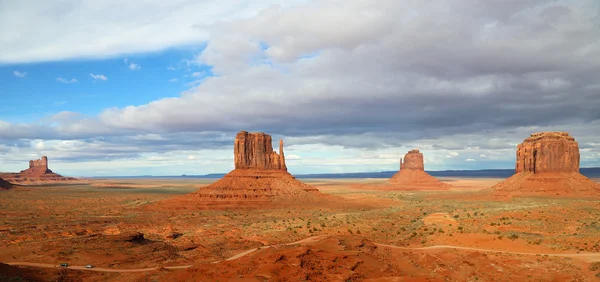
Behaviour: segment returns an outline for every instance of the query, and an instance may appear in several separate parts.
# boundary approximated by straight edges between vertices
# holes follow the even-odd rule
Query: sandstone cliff
[[[57,174],[53,172],[49,168],[49,164],[48,159],[45,155],[41,159],[29,161],[29,168],[18,173],[4,173],[0,174],[0,178],[1,177],[13,183],[25,184],[30,183],[43,183],[64,182],[68,182],[78,180],[71,177],[65,177],[61,175]]]
[[[41,159],[35,160],[30,160],[29,163],[29,168],[20,172],[20,174],[25,175],[40,175],[49,174],[53,172],[48,168],[48,158],[44,155]]]
[[[419,150],[415,149],[414,149],[405,154],[404,159],[400,158],[400,170],[419,170],[424,171],[424,162],[423,155]]]
[[[580,157],[578,144],[575,139],[565,132],[544,132],[533,134],[518,145],[516,155],[516,173],[527,172],[537,173],[554,172],[579,172]]]
[[[234,144],[234,161],[236,169],[271,169],[288,171],[287,169],[283,152],[283,141],[280,140],[279,154],[273,151],[271,136],[261,132],[259,133],[250,133],[245,131],[241,131],[236,136]]]
[[[579,173],[580,156],[577,141],[566,132],[542,132],[533,134],[517,146],[516,155],[515,175],[489,189],[495,194],[502,196],[546,196],[579,197],[600,196],[600,185],[589,179]]]
[[[264,133],[250,133],[242,130],[236,136],[234,143],[234,158],[235,168],[221,179],[210,185],[203,187],[196,192],[180,197],[162,201],[158,206],[176,206],[200,209],[240,208],[245,207],[261,208],[284,202],[296,204],[320,199],[324,197],[317,189],[298,180],[287,172],[283,150],[283,141],[279,142],[279,154],[273,151],[271,136]]]
[[[391,177],[389,182],[395,190],[448,190],[451,186],[448,184],[440,181],[424,171],[424,161],[423,154],[418,150],[414,149],[405,154],[404,159],[400,159],[400,171]]]

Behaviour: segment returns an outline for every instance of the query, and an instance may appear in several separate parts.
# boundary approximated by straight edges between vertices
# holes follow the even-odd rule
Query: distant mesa
[[[418,149],[414,149],[405,154],[404,159],[400,158],[400,168],[399,172],[392,176],[388,181],[394,189],[399,190],[447,190],[452,186],[441,181],[430,175],[424,171],[424,160],[423,155]]]
[[[600,196],[600,185],[579,173],[580,155],[578,144],[573,137],[566,132],[542,132],[532,134],[517,146],[515,172],[513,176],[491,188],[495,194],[503,196],[552,196],[573,197]]]
[[[17,183],[22,184],[26,183],[51,182],[57,182],[74,181],[78,179],[70,177],[65,177],[61,175],[55,173],[50,170],[48,166],[48,159],[45,155],[41,159],[29,161],[29,168],[22,171],[18,173],[6,173],[0,174],[4,179],[12,183]]]
[[[314,200],[324,196],[317,189],[298,180],[287,172],[287,168],[283,151],[283,141],[279,141],[279,154],[273,150],[271,136],[261,132],[251,133],[242,130],[236,136],[234,143],[234,159],[235,169],[213,184],[201,188],[196,192],[177,198],[166,200],[172,203],[178,202],[193,202],[196,206],[213,207],[236,207],[255,206],[260,203],[272,203],[280,200],[298,202]]]

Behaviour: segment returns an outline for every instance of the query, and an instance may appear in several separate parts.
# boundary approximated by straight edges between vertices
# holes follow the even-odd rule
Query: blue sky
[[[531,1],[511,0],[495,3],[472,0],[427,2],[349,0],[345,1],[208,0],[204,1],[86,1],[64,0],[60,4],[33,0],[11,0],[0,3],[0,98],[0,171],[18,171],[25,168],[28,160],[48,155],[52,170],[73,176],[204,174],[226,172],[233,168],[232,143],[238,130],[263,131],[285,141],[289,169],[292,173],[347,172],[397,170],[400,156],[416,147],[424,153],[427,170],[514,168],[515,147],[533,131],[567,131],[579,141],[582,167],[600,166],[600,81],[599,1]]]

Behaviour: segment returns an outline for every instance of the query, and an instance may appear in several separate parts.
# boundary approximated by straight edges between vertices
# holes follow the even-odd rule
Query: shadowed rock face
[[[542,173],[563,172],[567,173],[572,172],[579,172],[580,158],[578,144],[575,139],[565,132],[544,132],[533,134],[518,145],[516,155],[516,173],[525,172]]]
[[[285,158],[283,152],[283,141],[280,140],[279,154],[273,151],[271,136],[261,132],[255,133],[250,133],[245,131],[241,131],[236,136],[234,147],[234,160],[236,169],[271,169],[288,171],[285,162]]]
[[[415,149],[414,149],[405,154],[404,159],[400,159],[400,170],[417,170],[424,171],[424,164],[423,155],[419,150]]]
[[[0,179],[0,190],[8,189],[12,188],[13,185],[7,181],[1,178]]]

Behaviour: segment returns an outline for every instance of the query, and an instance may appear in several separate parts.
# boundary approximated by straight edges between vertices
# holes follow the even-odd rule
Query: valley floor
[[[496,199],[482,195],[478,191],[492,186],[503,179],[474,179],[440,178],[453,186],[452,190],[439,192],[405,192],[381,189],[384,179],[312,179],[303,181],[318,188],[321,192],[341,198],[345,204],[298,205],[273,208],[225,210],[157,210],[148,208],[159,201],[195,191],[212,181],[199,179],[146,179],[92,180],[88,183],[24,186],[0,194],[0,281],[21,278],[25,281],[168,281],[236,281],[399,281],[403,279],[422,281],[596,281],[600,275],[600,201],[591,199],[524,198]],[[83,268],[44,268],[35,266],[57,266],[63,263]],[[89,263],[95,271],[83,271]],[[7,263],[31,264],[27,266],[6,265]],[[120,270],[146,269],[142,271],[117,272]]]

